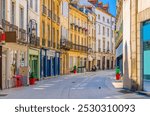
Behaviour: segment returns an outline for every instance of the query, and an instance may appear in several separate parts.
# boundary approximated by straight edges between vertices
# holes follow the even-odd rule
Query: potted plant
[[[121,74],[120,76],[120,71],[119,67],[116,67],[116,80],[120,80]]]
[[[35,79],[36,81],[35,76],[36,75],[32,72],[29,79],[29,83],[30,85],[34,85],[35,83]]]
[[[76,66],[74,66],[74,71],[73,69],[75,75],[77,72]]]

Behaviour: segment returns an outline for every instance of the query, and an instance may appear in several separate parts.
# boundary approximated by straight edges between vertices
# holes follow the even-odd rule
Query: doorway
[[[144,68],[143,72],[144,76],[143,74],[144,80],[143,78],[144,82],[144,90],[146,91],[150,91],[150,59],[149,61],[150,55],[150,21],[147,21],[143,23],[143,32],[142,30],[143,34],[143,64]]]

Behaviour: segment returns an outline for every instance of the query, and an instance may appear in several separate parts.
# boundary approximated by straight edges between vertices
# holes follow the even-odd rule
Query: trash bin
[[[21,75],[15,75],[14,78],[16,79],[15,82],[16,80],[15,85],[17,87],[21,87],[22,85],[22,80],[23,76]]]

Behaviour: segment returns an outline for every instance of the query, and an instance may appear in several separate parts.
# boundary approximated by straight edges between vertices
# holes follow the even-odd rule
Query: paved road
[[[115,74],[113,70],[101,71],[89,73],[72,75],[62,76],[48,79],[37,82],[37,84],[33,86],[19,88],[15,88],[7,90],[1,91],[1,94],[9,94],[6,96],[0,96],[0,99],[25,99],[103,99],[103,98],[107,99],[114,98],[112,99],[117,99],[132,98],[130,99],[136,98],[134,99],[149,98],[135,93],[125,93],[120,91],[120,89],[116,89],[112,84],[113,80],[114,82]]]

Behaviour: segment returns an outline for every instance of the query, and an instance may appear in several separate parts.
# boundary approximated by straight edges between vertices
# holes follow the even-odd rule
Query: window
[[[98,40],[98,52],[101,52],[101,40]]]
[[[45,37],[45,22],[43,20],[42,25],[42,36],[44,40]]]
[[[73,44],[73,35],[71,33],[70,38],[70,40]]]
[[[112,39],[114,36],[113,30],[112,29]]]
[[[11,23],[14,24],[15,24],[15,4],[16,3],[12,2],[11,11],[12,12],[11,15],[12,13],[11,19]]]
[[[99,35],[101,30],[100,27],[100,23],[99,25]]]
[[[105,52],[105,38],[103,38],[103,52]]]
[[[52,45],[54,48],[54,44],[53,43],[55,39],[55,28],[53,26],[52,33],[52,38],[51,39]]]
[[[50,25],[48,25],[48,39],[50,42]]]
[[[100,15],[98,13],[98,18],[100,21]]]
[[[76,45],[77,41],[76,43],[77,39],[76,41],[76,35],[74,35],[74,41]]]
[[[66,2],[62,2],[62,14],[64,17],[68,17],[68,3]]]
[[[20,8],[20,18],[19,22],[20,24],[20,28],[23,28],[24,26],[24,9],[22,8]]]
[[[58,44],[60,44],[59,37],[59,30],[57,30],[57,44],[56,45],[58,49]]]
[[[107,51],[109,51],[109,42],[107,42]]]
[[[109,38],[109,28],[107,28],[107,35]]]
[[[103,17],[103,22],[105,22],[105,17]]]
[[[105,27],[103,25],[103,35],[105,35]]]
[[[109,19],[107,19],[107,23],[109,24]]]
[[[33,8],[33,0],[30,0],[30,7]]]
[[[78,36],[78,45],[80,45],[80,36]]]
[[[35,11],[38,12],[38,0],[35,0]]]
[[[4,0],[2,0],[1,8],[2,8],[2,20],[3,19],[7,18],[6,17],[5,13],[6,11],[5,12],[6,7],[5,9],[6,5],[5,7],[6,3],[6,1]],[[1,20],[1,19],[0,18],[0,20]],[[1,10],[1,9],[0,9],[0,10]]]

